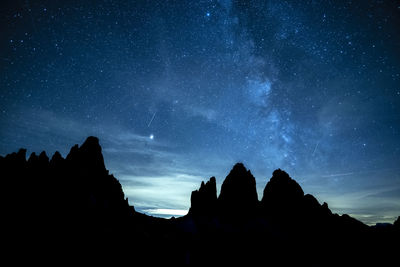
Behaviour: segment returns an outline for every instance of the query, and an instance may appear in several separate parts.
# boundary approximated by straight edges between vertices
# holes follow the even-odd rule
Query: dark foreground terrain
[[[117,179],[106,170],[98,138],[90,137],[81,146],[75,145],[64,160],[57,151],[50,160],[44,151],[39,155],[32,154],[26,161],[26,150],[22,149],[17,152],[0,158],[2,202],[2,255],[13,263],[38,263],[58,265],[68,262],[78,264],[86,263],[136,266],[163,264],[226,265],[230,264],[252,266],[396,266],[399,256],[400,221],[380,226],[370,227],[349,216],[333,214],[326,203],[321,204],[311,195],[305,194],[299,184],[282,170],[275,170],[272,177],[265,187],[261,202],[257,197],[255,177],[240,163],[236,164],[225,179],[217,197],[216,178],[212,177],[191,195],[191,208],[187,215],[179,218],[163,219],[148,216],[135,211],[134,207],[130,206]]]

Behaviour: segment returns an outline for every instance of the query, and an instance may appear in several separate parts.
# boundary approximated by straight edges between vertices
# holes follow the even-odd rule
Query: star
[[[150,134],[149,139],[152,140],[154,139],[154,135],[152,134]]]

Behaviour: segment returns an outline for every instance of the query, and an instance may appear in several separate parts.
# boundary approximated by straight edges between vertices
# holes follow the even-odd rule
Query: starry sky
[[[83,142],[88,135],[98,136],[102,145],[106,166],[120,181],[126,195],[138,211],[165,217],[185,214],[190,205],[190,193],[211,176],[216,176],[218,189],[235,162],[243,162],[256,177],[259,200],[274,168],[284,169],[302,186],[305,192],[313,194],[321,203],[326,201],[334,213],[347,213],[366,223],[391,222],[400,214],[400,24],[400,1],[235,1],[231,0],[183,1],[120,1],[114,0],[92,1],[36,1],[0,1],[0,154],[5,155],[25,146],[29,153],[46,150],[50,156],[58,149],[65,157],[73,144]]]

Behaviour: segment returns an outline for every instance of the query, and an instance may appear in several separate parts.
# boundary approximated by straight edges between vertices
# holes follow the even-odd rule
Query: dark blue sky
[[[218,188],[234,163],[241,161],[255,174],[260,199],[264,187],[274,169],[282,168],[300,183],[306,193],[314,194],[321,202],[326,201],[334,212],[350,214],[367,223],[392,222],[400,213],[400,3],[395,1],[131,1],[1,1],[0,68],[0,154],[4,155],[25,146],[29,152],[45,150],[51,154],[57,149],[65,156],[73,144],[82,143],[89,134],[100,137],[107,168],[121,181],[124,191],[137,210],[160,216],[183,214],[190,204],[190,193],[199,186],[201,181],[216,175]]]

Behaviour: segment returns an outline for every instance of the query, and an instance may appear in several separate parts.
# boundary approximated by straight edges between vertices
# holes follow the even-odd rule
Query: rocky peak
[[[59,151],[56,151],[53,155],[50,161],[51,164],[53,165],[58,164],[63,161],[63,159]]]
[[[253,212],[256,210],[258,203],[258,198],[256,188],[256,182],[254,177],[250,171],[246,169],[242,163],[237,163],[233,168],[225,179],[221,187],[221,191],[218,200],[221,211],[226,214],[239,213]]]
[[[298,183],[294,180],[284,171],[280,169],[278,169],[273,172],[273,176],[267,184],[264,190],[261,202],[261,208],[264,212],[264,215],[282,219],[286,218],[299,216],[304,207],[304,203],[307,202],[309,206],[316,207],[320,205],[314,197],[309,197],[304,198],[304,192]]]
[[[54,218],[79,218],[79,220],[89,220],[100,221],[104,225],[115,222],[122,218],[126,218],[132,215],[134,211],[125,198],[121,185],[115,177],[109,174],[105,167],[101,149],[98,138],[89,136],[81,146],[76,145],[72,147],[65,160],[59,152],[55,152],[50,161],[44,150],[39,155],[32,153],[26,162],[26,150],[22,149],[17,153],[12,153],[4,158],[0,158],[0,165],[7,184],[6,188],[17,188],[23,196],[31,202],[31,206],[27,208],[27,212],[40,217],[36,219],[46,221],[47,216]],[[13,208],[25,207],[25,203],[21,201],[16,201]]]
[[[75,145],[71,148],[70,152],[67,156],[66,159],[69,161],[79,165],[79,168],[84,168],[90,171],[94,171],[97,173],[106,171],[104,163],[104,159],[102,153],[102,149],[99,143],[99,139],[93,136],[89,136],[81,146]]]
[[[273,176],[267,184],[264,190],[263,194],[262,203],[267,204],[267,202],[277,202],[286,201],[290,202],[294,201],[299,200],[304,196],[304,192],[298,183],[294,180],[284,171],[280,169],[278,169],[273,172]]]
[[[217,199],[217,195],[216,182],[215,177],[211,177],[207,183],[202,182],[199,190],[192,191],[191,198],[191,207],[189,213],[196,215],[201,215],[214,214],[216,209]]]

